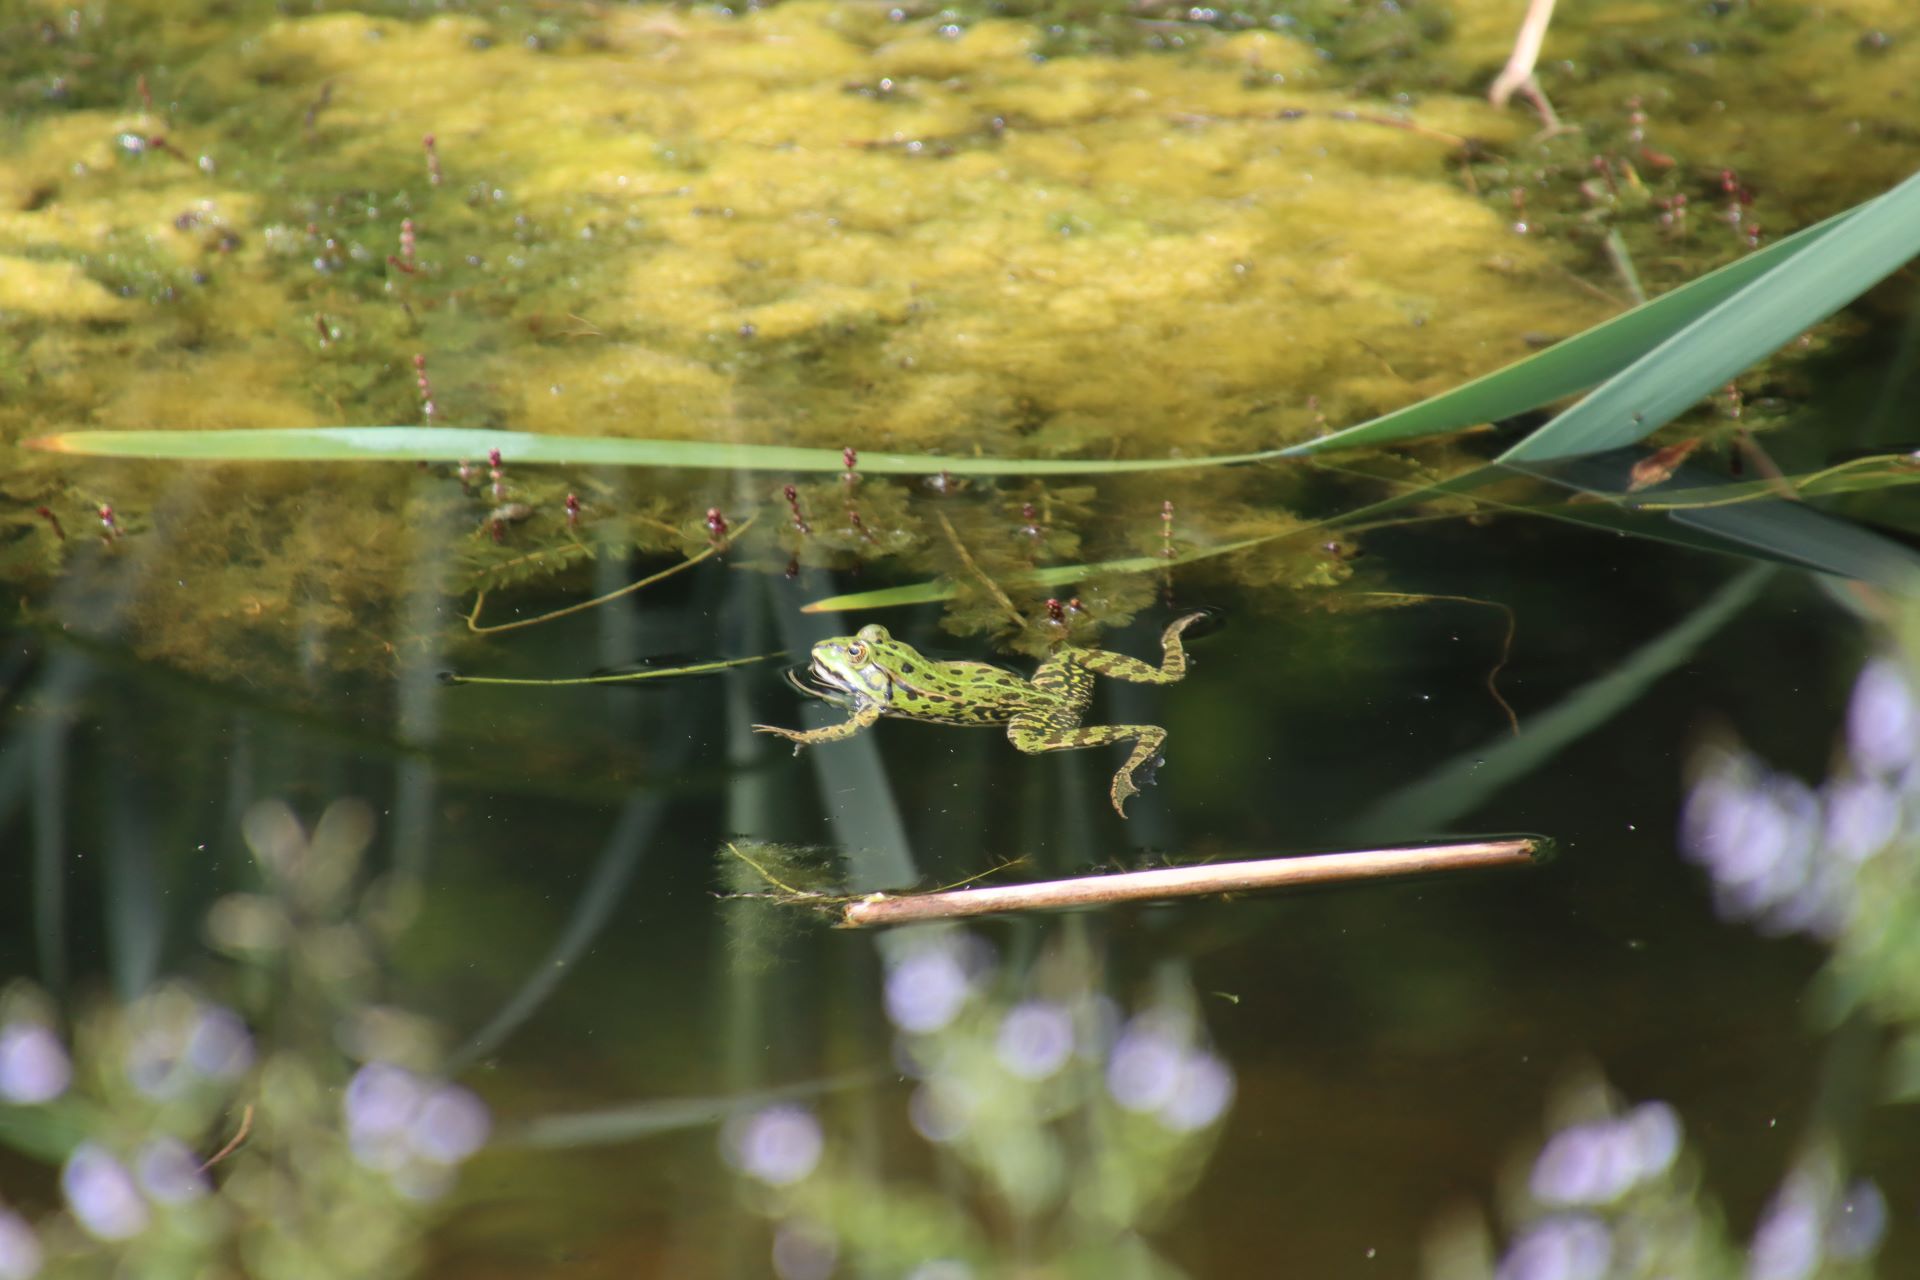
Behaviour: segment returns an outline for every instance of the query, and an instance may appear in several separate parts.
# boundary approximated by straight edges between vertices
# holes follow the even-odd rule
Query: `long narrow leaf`
[[[1869,583],[1897,594],[1913,593],[1920,582],[1920,553],[1881,534],[1803,503],[1772,498],[1729,505],[1708,505],[1649,513],[1666,532],[1709,541],[1721,550],[1748,558],[1773,560]],[[1561,504],[1541,508],[1541,514],[1585,521],[1592,513],[1617,513],[1634,453],[1625,449],[1613,454],[1570,458],[1546,465],[1522,464],[1514,469],[1604,500],[1590,504]]]
[[[1538,353],[1440,395],[1371,420],[1280,451],[1283,456],[1298,456],[1338,449],[1380,445],[1510,417],[1579,392],[1624,369],[1744,288],[1839,232],[1865,204],[1800,231]]]
[[[1172,560],[1161,557],[1133,557],[1093,563],[1049,566],[1006,578],[1002,585],[1021,588],[1066,586],[1103,574],[1152,572],[1253,547],[1274,540],[1299,534],[1304,530],[1296,529],[1189,552]],[[930,603],[951,599],[959,588],[944,578],[828,598],[803,605],[802,612],[817,613]]]
[[[1534,462],[1600,452],[1641,439],[1882,280],[1920,252],[1920,172],[1888,192],[1855,208],[1847,219],[1845,234],[1821,236],[1739,289],[1502,455],[1504,462]]]
[[[26,447],[74,455],[216,462],[412,461],[443,462],[484,459],[497,448],[506,462],[524,464],[626,466],[837,474],[847,468],[842,450],[714,441],[636,439],[611,436],[574,436],[473,429],[386,426],[192,430],[76,431],[30,439]],[[1012,459],[860,450],[856,463],[862,474],[1009,476],[1145,472],[1235,464],[1276,458],[1277,451],[1208,457],[1125,459]]]

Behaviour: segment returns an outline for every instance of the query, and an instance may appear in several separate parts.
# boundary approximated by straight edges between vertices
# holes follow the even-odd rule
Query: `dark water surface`
[[[1021,757],[996,733],[893,722],[800,759],[740,731],[747,717],[794,723],[793,699],[766,669],[648,688],[508,689],[325,679],[331,715],[150,672],[101,646],[23,634],[12,643],[9,965],[90,1006],[177,972],[243,995],[249,984],[208,959],[202,921],[218,896],[259,886],[237,819],[258,796],[284,796],[309,823],[337,796],[362,797],[377,815],[369,873],[405,873],[414,914],[406,928],[334,977],[255,1004],[263,1044],[362,1001],[428,1018],[505,1140],[546,1116],[625,1107],[662,1132],[627,1142],[532,1151],[503,1142],[473,1159],[432,1248],[437,1274],[763,1274],[769,1232],[723,1161],[715,1129],[729,1094],[754,1113],[759,1089],[824,1082],[807,1103],[829,1134],[837,1175],[926,1180],[1013,1250],[975,1181],[941,1166],[912,1128],[885,999],[885,940],[823,928],[800,910],[721,902],[728,839],[840,844],[842,831],[905,834],[852,860],[854,878],[909,864],[926,883],[956,882],[1019,854],[1037,871],[1338,847],[1383,794],[1451,755],[1501,739],[1505,720],[1483,686],[1501,631],[1490,610],[1443,604],[1352,617],[1303,614],[1247,597],[1208,596],[1229,625],[1194,644],[1195,668],[1179,687],[1096,702],[1102,720],[1150,714],[1171,729],[1167,767],[1124,825],[1106,809],[1103,755]],[[1409,841],[1455,832],[1543,832],[1560,852],[1534,871],[969,926],[999,959],[980,1001],[1059,991],[1061,955],[1076,956],[1086,982],[1131,1006],[1168,981],[1191,988],[1198,1026],[1237,1084],[1204,1176],[1166,1206],[1151,1236],[1187,1274],[1414,1274],[1422,1235],[1443,1208],[1487,1197],[1499,1167],[1538,1134],[1544,1100],[1570,1072],[1598,1068],[1629,1097],[1671,1102],[1710,1185],[1743,1235],[1807,1133],[1831,1060],[1802,1000],[1818,954],[1717,920],[1701,875],[1675,855],[1675,816],[1689,743],[1727,720],[1789,762],[1819,772],[1860,640],[1808,581],[1787,576],[1598,731],[1443,828],[1391,830]],[[1439,592],[1506,594],[1518,626],[1501,685],[1523,723],[1657,634],[1727,579],[1724,562],[1601,537],[1517,524],[1380,547]],[[801,590],[711,565],[672,591],[490,646],[498,665],[574,671],[625,653],[754,651]],[[1861,1154],[1895,1205],[1920,1192],[1910,1121],[1877,1122]],[[893,613],[896,634],[936,644],[923,616]],[[1149,653],[1154,632],[1142,625],[1114,636],[1114,648]],[[24,1175],[12,1197],[31,1206],[45,1185]],[[878,791],[838,754],[877,768]]]

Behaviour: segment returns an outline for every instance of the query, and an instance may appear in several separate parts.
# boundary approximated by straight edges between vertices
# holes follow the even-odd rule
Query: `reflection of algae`
[[[217,24],[119,6],[10,49],[23,71],[10,102],[22,120],[0,161],[0,429],[8,438],[68,426],[237,426],[419,420],[413,354],[427,354],[439,421],[553,430],[1020,454],[1214,452],[1285,442],[1428,394],[1597,320],[1607,309],[1462,178],[1461,157],[1431,136],[1338,117],[1353,101],[1318,48],[1270,29],[1220,36],[1188,23],[1176,55],[1036,56],[1060,42],[1037,24],[928,18],[806,0],[743,16],[621,7],[554,28],[446,15],[418,23],[349,13]],[[380,661],[407,637],[388,611],[406,581],[461,589],[633,549],[683,552],[703,545],[701,513],[727,492],[700,478],[521,475],[508,468],[507,497],[537,511],[501,545],[476,532],[495,498],[401,468],[218,473],[168,498],[179,473],[20,456],[2,479],[0,573],[41,583],[64,549],[31,509],[48,503],[75,529],[108,500],[156,533],[130,615],[145,650],[216,670],[236,662],[235,625],[335,662]],[[1268,475],[1115,482],[1065,502],[1042,487],[979,487],[941,501],[984,574],[1158,549],[1161,503],[1175,503],[1181,546],[1290,528]],[[912,568],[961,575],[921,490],[872,482],[800,486],[811,533],[741,551],[772,568],[904,556]],[[1406,24],[1386,26],[1369,82],[1472,88],[1500,54],[1507,6],[1457,5],[1445,40],[1410,60]],[[1526,155],[1526,117],[1433,91],[1414,104],[1422,124]],[[1233,558],[1261,584],[1331,581],[1338,560],[1308,542],[1297,563],[1264,553]],[[1160,587],[1138,578],[1082,588],[1085,625],[1122,619]],[[954,621],[972,629],[1003,629],[1004,608],[965,581]],[[1881,90],[1911,57],[1897,40],[1871,67]],[[578,489],[592,517],[574,531],[557,506]],[[1022,506],[1054,504],[1037,539]],[[150,69],[151,105],[126,81]],[[1627,47],[1596,23],[1595,48]],[[445,182],[430,182],[427,132]]]

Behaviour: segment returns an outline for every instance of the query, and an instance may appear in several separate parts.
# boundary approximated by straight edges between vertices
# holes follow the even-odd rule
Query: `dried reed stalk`
[[[1220,863],[1088,876],[1065,880],[897,896],[877,893],[845,906],[843,923],[851,927],[869,927],[985,915],[1161,900],[1449,871],[1531,865],[1538,859],[1543,843],[1531,837],[1456,844],[1347,852]]]

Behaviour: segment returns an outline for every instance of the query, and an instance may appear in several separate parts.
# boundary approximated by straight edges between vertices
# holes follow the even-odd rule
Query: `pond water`
[[[1559,121],[1483,101],[1520,11],[1488,0],[1184,6],[883,6],[802,2],[763,7],[0,4],[0,570],[7,584],[0,682],[0,1276],[1492,1277],[1905,1275],[1920,1264],[1920,937],[1912,631],[1886,588],[1780,562],[1908,564],[1914,523],[1891,484],[1822,501],[1825,514],[1595,513],[1643,448],[1469,492],[1439,491],[1539,419],[1391,449],[1125,473],[1105,464],[1275,450],[1448,390],[1889,187],[1919,166],[1920,20],[1896,0],[1781,6],[1591,4],[1557,17],[1540,77]],[[845,715],[782,680],[816,642],[878,623],[925,655],[1031,670],[1069,644],[1156,662],[1167,623],[1204,608],[1177,684],[1100,680],[1084,724],[1164,726],[1164,766],[1120,816],[1108,797],[1117,748],[1023,755],[999,731],[891,720],[796,755],[754,726],[823,727]],[[1683,491],[1913,446],[1912,281],[1898,277],[1656,438],[1697,443]],[[1546,853],[1526,868],[891,930],[833,927],[860,894],[1506,835],[1538,836]],[[93,456],[64,433],[379,424],[832,450],[826,469],[574,465],[537,460],[157,462]],[[991,457],[1076,462],[1064,472],[969,473]],[[628,684],[483,684],[599,673],[647,674]]]

